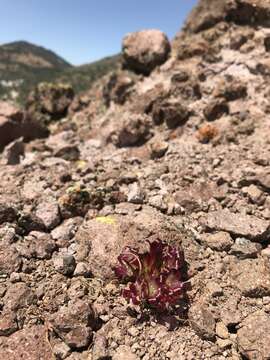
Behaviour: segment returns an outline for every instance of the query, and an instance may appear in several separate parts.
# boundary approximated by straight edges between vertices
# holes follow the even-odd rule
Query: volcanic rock
[[[124,38],[122,47],[124,66],[126,68],[141,74],[148,75],[158,66],[164,63],[167,59],[170,52],[170,44],[168,39],[165,34],[158,30],[145,30],[143,31],[137,32],[129,34]]]
[[[38,123],[34,117],[30,117],[13,105],[5,102],[0,102],[0,151],[8,144],[14,140],[22,137],[26,140],[31,140],[36,138],[40,138],[44,137],[48,135],[48,131],[45,127]]]

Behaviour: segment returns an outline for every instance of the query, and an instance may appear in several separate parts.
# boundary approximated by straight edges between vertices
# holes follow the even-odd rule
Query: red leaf
[[[164,310],[176,304],[185,291],[185,284],[183,281],[183,275],[184,257],[183,252],[177,248],[163,243],[158,240],[150,243],[150,251],[140,255],[135,249],[126,247],[118,258],[120,265],[115,267],[116,276],[121,280],[128,277],[130,282],[128,286],[123,290],[122,295],[134,304],[144,306],[145,304],[153,307],[159,310]]]

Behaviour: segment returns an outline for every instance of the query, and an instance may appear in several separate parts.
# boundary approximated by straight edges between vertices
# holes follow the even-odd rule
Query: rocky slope
[[[270,359],[270,353],[270,197],[269,89],[270,61],[270,2],[257,0],[201,0],[170,47],[165,36],[156,31],[139,32],[125,38],[123,45],[124,70],[112,73],[98,82],[85,94],[74,98],[67,88],[41,87],[33,93],[24,113],[6,103],[0,106],[0,144],[2,148],[0,174],[0,281],[1,314],[0,321],[0,359],[114,359],[167,359]],[[178,306],[166,313],[144,312],[127,303],[121,295],[122,285],[116,280],[112,269],[123,247],[129,244],[144,252],[148,241],[157,239],[183,247],[190,287]],[[26,131],[30,125],[36,132]],[[8,145],[5,134],[9,134]]]

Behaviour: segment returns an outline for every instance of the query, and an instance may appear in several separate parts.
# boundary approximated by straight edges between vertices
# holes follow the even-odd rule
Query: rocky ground
[[[0,108],[0,178],[0,359],[132,360],[177,359],[270,359],[270,142],[268,138],[270,127],[270,2],[266,0],[201,0],[172,44],[158,31],[141,32],[127,36],[123,43],[123,68],[101,80],[86,94],[76,97],[68,86],[41,85],[32,95],[24,112],[2,102]],[[138,313],[121,295],[121,287],[112,270],[123,247],[129,245],[144,251],[150,238],[183,246],[190,284],[186,300],[167,313]]]

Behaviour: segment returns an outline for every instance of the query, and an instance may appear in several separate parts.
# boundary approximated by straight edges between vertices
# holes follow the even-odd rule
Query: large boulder
[[[148,75],[158,66],[164,63],[168,58],[171,48],[170,43],[166,35],[162,32],[158,30],[145,30],[126,35],[123,41],[122,47],[123,57],[123,63],[124,67],[133,71],[144,75]]]
[[[33,117],[27,115],[16,106],[8,102],[0,101],[0,151],[8,144],[18,138],[22,137],[26,140],[32,140],[32,139],[44,137],[48,135],[48,130],[34,119]]]

